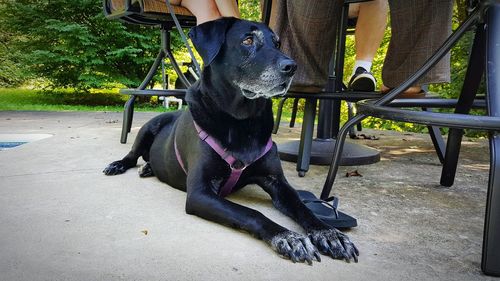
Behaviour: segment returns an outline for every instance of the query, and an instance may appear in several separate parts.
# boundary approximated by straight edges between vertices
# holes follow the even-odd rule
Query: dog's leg
[[[257,211],[229,201],[216,195],[214,192],[205,187],[189,188],[187,197],[186,210],[188,214],[196,215],[205,219],[247,231],[258,238],[267,241],[278,254],[295,262],[307,262],[311,265],[313,258],[320,260],[320,255],[309,239],[305,236],[291,231],[277,224]]]
[[[103,171],[104,174],[109,175],[116,175],[124,173],[128,169],[136,166],[138,158],[141,156],[147,161],[149,160],[149,149],[154,139],[154,135],[152,131],[149,126],[143,126],[139,131],[133,146],[131,150],[123,159],[115,161],[108,165]]]
[[[357,256],[360,254],[355,246],[346,235],[334,228],[324,223],[316,217],[305,205],[300,199],[297,193],[286,180],[283,174],[272,175],[262,178],[257,182],[265,191],[271,195],[274,206],[283,213],[290,217],[302,226],[308,234],[312,242],[319,250],[323,254],[328,255],[336,259],[344,259],[349,262],[352,259],[357,262]]]
[[[143,126],[141,128],[138,133],[131,150],[123,159],[115,161],[108,165],[103,171],[104,174],[109,175],[116,175],[124,173],[127,170],[136,166],[138,158],[142,156],[145,161],[149,162],[149,152],[156,135],[167,125],[172,124],[178,118],[182,111],[165,113],[154,118],[149,121]]]

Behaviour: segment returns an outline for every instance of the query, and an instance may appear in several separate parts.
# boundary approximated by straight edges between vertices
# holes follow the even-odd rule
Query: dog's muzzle
[[[250,84],[244,83],[240,84],[241,89],[244,96],[249,99],[254,99],[262,97],[266,98],[270,98],[278,96],[282,96],[286,94],[291,84],[293,76],[297,68],[296,62],[288,58],[282,59],[276,65],[268,67],[260,76],[261,83],[254,83]]]
[[[244,96],[249,99],[255,99],[263,97],[264,98],[270,98],[280,96],[282,96],[286,94],[290,86],[292,81],[291,77],[287,81],[280,84],[270,89],[268,88],[257,91],[253,91],[242,88],[241,89]]]

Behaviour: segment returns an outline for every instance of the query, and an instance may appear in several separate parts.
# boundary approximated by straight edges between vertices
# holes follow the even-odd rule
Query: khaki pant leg
[[[382,72],[383,83],[387,86],[391,88],[398,86],[423,65],[426,60],[434,53],[451,33],[451,22],[453,3],[451,0],[410,0],[406,1],[396,0],[389,0],[392,33]],[[431,83],[450,82],[450,55],[448,54],[429,72],[415,84],[420,85]]]
[[[293,85],[309,87],[307,86],[324,87],[328,77],[328,67],[330,59],[333,53],[338,19],[341,7],[342,0],[273,0],[273,16],[270,25],[280,38],[283,51],[297,62],[298,66]]]

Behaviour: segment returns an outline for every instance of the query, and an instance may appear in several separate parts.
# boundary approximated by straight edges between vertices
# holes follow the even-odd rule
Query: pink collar
[[[259,156],[249,163],[244,163],[240,160],[235,158],[227,149],[223,147],[211,136],[200,127],[197,123],[193,121],[195,127],[201,140],[205,141],[224,161],[228,164],[231,169],[231,173],[229,177],[225,183],[222,187],[219,192],[219,196],[224,197],[230,194],[232,190],[238,181],[241,175],[246,168],[253,163],[262,157],[272,148],[273,143],[271,137],[269,138],[267,143],[261,154]],[[181,158],[177,146],[176,138],[174,136],[174,147],[176,155],[177,160],[184,172],[187,174],[187,170],[186,170]]]

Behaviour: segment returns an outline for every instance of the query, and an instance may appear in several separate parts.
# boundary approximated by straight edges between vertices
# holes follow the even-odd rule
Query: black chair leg
[[[499,241],[500,233],[500,163],[497,162],[500,160],[500,137],[498,134],[494,134],[490,139],[490,171],[487,195],[483,241],[483,248],[481,268],[486,274],[500,276],[500,239]]]
[[[121,138],[120,143],[126,143],[127,135],[130,130],[132,123],[133,117],[134,103],[137,97],[132,95],[126,103],[124,107],[124,115],[122,127]],[[160,50],[154,62],[145,78],[141,83],[141,85],[136,89],[142,90],[146,88],[153,78],[161,63],[165,56],[164,51]]]
[[[450,129],[448,135],[448,139],[446,147],[445,157],[443,165],[440,183],[442,186],[449,187],[453,185],[457,167],[461,145],[462,138],[464,130],[460,129]]]
[[[490,275],[500,276],[500,183],[500,139],[499,132],[493,132],[490,137],[490,169],[485,216],[485,221],[483,243],[483,251],[481,267],[484,273]],[[496,3],[488,10],[487,19],[488,34],[486,35],[488,50],[485,56],[488,63],[486,67],[487,94],[488,114],[497,118],[500,114],[497,109],[500,107],[500,81],[498,81],[498,74],[500,59],[500,55],[498,52],[498,46],[500,43],[500,36],[498,32],[500,25],[500,4]]]
[[[465,114],[469,113],[479,87],[484,70],[485,64],[485,34],[483,26],[479,26],[476,30],[476,34],[474,40],[471,54],[469,58],[469,64],[463,84],[460,97],[457,102],[455,113]],[[453,185],[457,167],[463,133],[463,129],[450,129],[446,147],[445,157],[441,177],[440,184],[448,187]]]
[[[427,126],[428,131],[435,149],[436,153],[441,164],[444,164],[445,158],[446,145],[441,133],[440,128],[435,126]],[[426,108],[422,108],[423,111],[431,111],[430,109]]]
[[[309,98],[305,100],[305,105],[304,114],[300,142],[298,154],[297,165],[296,169],[298,173],[299,177],[303,177],[308,170],[310,161],[313,135],[316,112],[317,99],[313,98]]]
[[[333,152],[332,159],[326,180],[324,184],[320,198],[324,200],[328,198],[334,183],[342,155],[343,145],[344,147],[346,137],[349,132],[351,127],[362,121],[366,116],[363,114],[359,114],[348,120],[344,125],[343,125],[338,134],[337,137]]]
[[[136,97],[135,95],[131,95],[129,99],[125,104],[124,108],[123,119],[121,137],[120,143],[125,144],[127,140],[127,134],[130,132],[133,118],[134,108],[134,104]]]
[[[295,98],[293,102],[292,112],[291,115],[291,119],[289,125],[290,128],[293,128],[295,125],[296,117],[298,109],[298,106],[299,98]]]
[[[159,52],[147,74],[141,84],[137,89],[141,90],[145,89],[152,80],[163,60],[167,57],[174,69],[178,75],[182,82],[186,87],[190,86],[190,83],[184,75],[170,49],[170,27],[162,25],[160,30],[161,40],[161,47]],[[125,105],[124,114],[121,137],[120,143],[126,143],[127,138],[127,134],[130,130],[132,124],[134,107],[134,103],[136,98],[135,96],[131,96]]]
[[[439,127],[433,126],[428,126],[428,130],[437,155],[440,162],[442,164],[444,163],[446,147],[446,145],[440,131]]]
[[[283,97],[279,102],[278,106],[275,120],[272,133],[276,135],[279,128],[280,123],[283,109],[284,103],[286,101],[287,97]]]
[[[353,104],[349,102],[347,102],[347,105],[348,119],[351,119],[354,115],[354,111]],[[349,129],[349,135],[351,139],[355,139],[357,136],[354,126]],[[356,125],[361,125],[359,124],[358,124]]]

